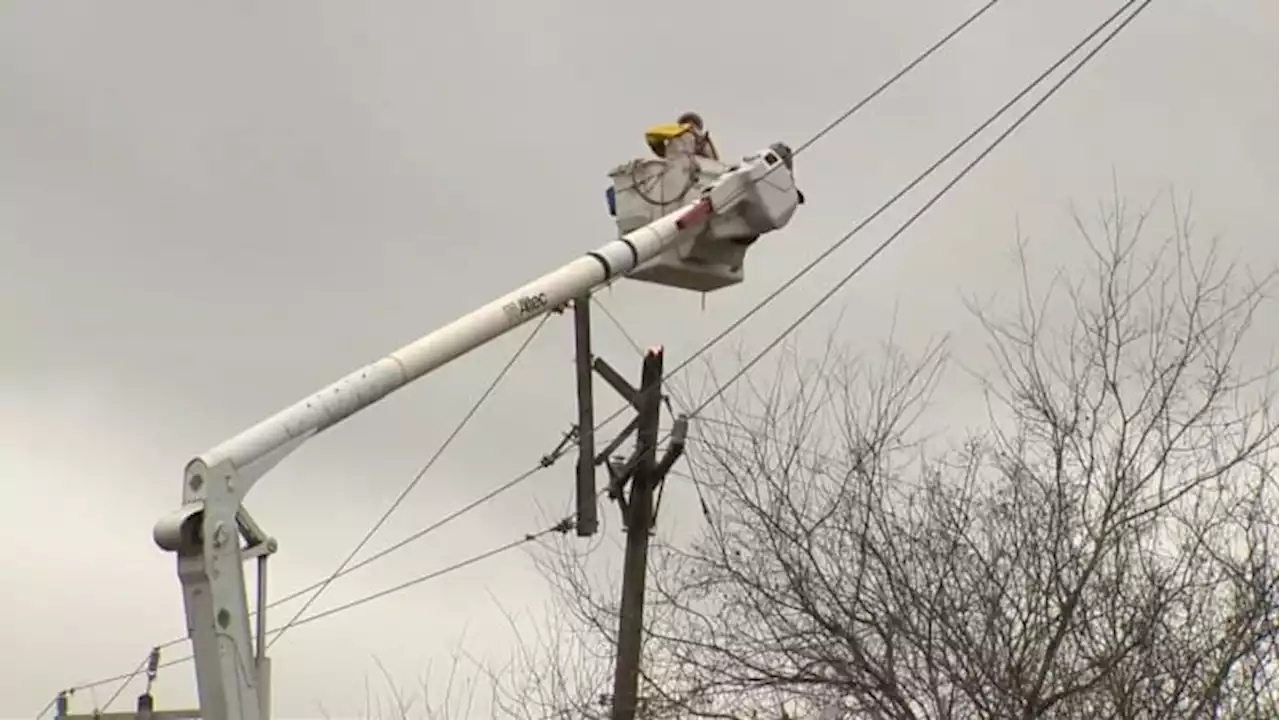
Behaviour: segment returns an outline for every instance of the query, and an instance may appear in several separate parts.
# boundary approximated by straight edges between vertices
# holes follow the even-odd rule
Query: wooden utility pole
[[[636,430],[636,448],[631,460],[618,466],[610,466],[612,478],[611,494],[621,505],[626,525],[626,543],[620,606],[612,714],[613,720],[632,720],[636,717],[643,638],[643,623],[649,540],[655,517],[654,492],[683,451],[687,420],[683,417],[677,419],[669,447],[661,460],[657,458],[658,432],[662,403],[663,354],[661,348],[647,351],[644,357],[640,389],[636,394],[634,403],[638,411]],[[624,486],[630,479],[630,495],[624,494]]]
[[[626,531],[626,543],[620,608],[614,685],[612,697],[612,720],[634,720],[637,713],[649,541],[656,514],[655,494],[672,466],[683,452],[687,431],[687,417],[676,417],[666,451],[660,461],[657,456],[659,424],[663,403],[663,349],[651,349],[644,354],[640,387],[634,388],[604,360],[594,356],[591,350],[589,296],[574,299],[575,341],[579,418],[576,428],[579,456],[576,477],[579,536],[589,536],[597,530],[595,482],[595,466],[604,464],[609,474],[608,496],[619,504]],[[598,455],[594,444],[592,371],[601,377],[638,412],[629,424]],[[612,454],[634,433],[636,437],[635,449],[627,461],[615,461]]]
[[[594,535],[598,529],[596,483],[596,458],[594,440],[594,411],[592,363],[590,307],[591,298],[588,293],[573,300],[573,312],[575,335],[575,361],[578,408],[578,421],[575,431],[579,452],[576,474],[576,532],[579,537],[589,537]]]
[[[638,697],[638,685],[643,633],[643,614],[647,573],[647,557],[653,514],[653,494],[657,461],[656,448],[661,402],[662,354],[650,350],[644,358],[641,381],[634,470],[631,474],[630,495],[624,505],[626,521],[626,542],[617,644],[617,655],[613,694],[613,720],[632,720],[635,716]]]

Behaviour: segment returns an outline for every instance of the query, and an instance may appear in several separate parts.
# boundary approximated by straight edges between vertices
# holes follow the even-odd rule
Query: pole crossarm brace
[[[688,425],[688,417],[681,413],[674,422],[667,448],[663,456],[658,462],[655,473],[659,482],[665,481],[666,475],[683,454],[686,446]]]
[[[633,387],[615,370],[601,358],[596,358],[593,363],[593,369],[620,395],[636,410],[641,410],[641,402],[640,391]]]
[[[625,518],[627,500],[622,493],[624,487],[634,476],[647,449],[638,441],[635,449],[625,461],[616,461],[611,458],[613,452],[638,430],[642,421],[642,414],[637,414],[596,459],[597,464],[604,463],[610,477],[608,496],[622,504]],[[660,387],[637,389],[633,387],[611,366],[601,358],[594,358],[593,368],[616,392],[642,413],[646,411],[647,392],[657,393],[657,403],[667,400]],[[668,446],[662,458],[655,462],[655,479],[659,484],[683,453],[687,437],[688,417],[682,414],[674,422]],[[662,350],[650,351],[660,356]]]
[[[639,421],[638,417],[633,417],[618,435],[595,458],[595,463],[599,464],[603,463],[611,457],[630,437],[637,430]]]

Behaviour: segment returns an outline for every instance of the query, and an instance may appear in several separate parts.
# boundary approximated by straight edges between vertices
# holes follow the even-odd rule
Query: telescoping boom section
[[[710,258],[732,238],[754,238],[787,225],[800,200],[793,181],[790,152],[779,143],[744,158],[739,164],[718,166],[715,173],[702,172],[673,209],[623,232],[618,238],[358,370],[191,460],[184,471],[181,508],[155,524],[154,539],[161,548],[176,554],[189,634],[192,644],[203,720],[265,720],[269,714],[269,662],[266,656],[266,558],[276,550],[275,541],[261,531],[241,503],[261,476],[306,440],[426,374],[513,329],[615,279],[648,270],[647,280],[682,287],[697,283],[696,256],[703,249]],[[256,622],[251,626],[243,561],[257,560]],[[680,164],[678,147],[665,161]]]

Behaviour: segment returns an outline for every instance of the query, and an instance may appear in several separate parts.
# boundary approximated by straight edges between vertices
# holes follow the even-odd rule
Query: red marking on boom
[[[687,211],[677,219],[676,224],[677,228],[681,230],[687,229],[691,225],[708,217],[712,212],[712,206],[709,198],[705,198],[696,205]]]

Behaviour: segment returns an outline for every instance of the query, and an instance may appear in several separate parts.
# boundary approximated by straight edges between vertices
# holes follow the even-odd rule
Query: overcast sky
[[[177,506],[186,460],[353,369],[607,240],[614,231],[602,197],[609,167],[643,153],[643,128],[694,108],[704,115],[723,153],[737,156],[779,139],[798,144],[976,8],[979,0],[615,3],[574,0],[452,2],[6,2],[0,4],[0,564],[1,717],[30,716],[59,688],[132,669],[152,646],[184,632],[174,561],[151,542],[154,520]],[[816,346],[841,310],[847,346],[874,348],[897,307],[897,338],[910,345],[950,332],[963,343],[974,328],[957,299],[1016,287],[1009,255],[1018,221],[1044,267],[1081,257],[1065,203],[1089,205],[1110,194],[1113,171],[1125,195],[1144,203],[1170,187],[1193,195],[1198,229],[1259,268],[1277,265],[1277,6],[1274,0],[1160,0],[1056,98],[806,327],[798,341]],[[1118,0],[1007,0],[937,58],[798,158],[797,177],[809,200],[789,228],[752,248],[744,285],[706,297],[625,282],[602,297],[642,344],[665,344],[676,363],[841,235],[1113,10]],[[518,331],[311,442],[256,487],[248,506],[280,543],[271,586],[282,595],[332,570],[446,435],[521,340]],[[502,654],[509,640],[499,605],[518,613],[540,608],[545,592],[528,559],[517,552],[290,633],[274,650],[277,717],[358,713],[375,654],[402,683],[447,659],[461,638],[475,654]],[[491,402],[370,546],[379,549],[532,466],[573,419],[570,323],[554,318]],[[328,607],[519,537],[568,507],[573,459],[569,459],[426,540],[334,585],[316,607]],[[713,354],[718,367],[765,343],[912,209],[907,207],[867,231]],[[194,703],[192,666],[163,670],[157,696],[164,708]],[[639,369],[631,347],[598,316],[596,349],[631,376]],[[126,709],[139,690],[131,686],[115,709]]]

